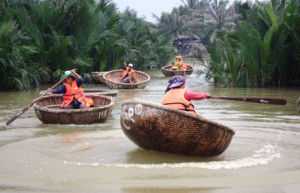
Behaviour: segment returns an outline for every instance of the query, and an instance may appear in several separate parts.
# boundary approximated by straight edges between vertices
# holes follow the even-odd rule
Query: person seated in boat
[[[181,69],[183,65],[183,63],[181,55],[177,56],[176,55],[174,65],[172,66],[172,70],[181,70]]]
[[[92,99],[91,98],[87,98],[83,93],[83,89],[80,87],[84,81],[82,77],[78,74],[76,73],[76,69],[73,69],[69,71],[66,71],[64,75],[60,78],[61,80],[67,77],[64,81],[63,86],[57,89],[47,89],[54,94],[64,94],[63,97],[63,101],[61,107],[65,109],[76,109],[81,108],[79,109],[88,108],[94,103]]]
[[[187,69],[187,64],[186,63],[182,63],[179,67],[180,70],[182,70],[186,71]]]
[[[165,94],[163,99],[161,103],[163,105],[165,105],[171,108],[177,109],[190,112],[196,114],[193,104],[192,105],[191,100],[202,100],[206,98],[210,98],[212,96],[211,95],[205,92],[201,93],[197,93],[190,91],[189,92],[186,88],[186,77],[178,75],[177,75],[168,80],[169,84],[165,92]]]
[[[127,68],[125,71],[124,69],[124,71],[121,78],[119,79],[124,83],[132,83],[132,82],[136,83],[137,81],[137,77],[135,71],[133,69],[133,64],[130,63]]]

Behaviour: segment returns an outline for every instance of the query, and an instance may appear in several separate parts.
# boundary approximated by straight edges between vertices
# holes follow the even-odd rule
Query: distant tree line
[[[238,2],[237,2],[229,6],[229,1],[221,0],[181,0],[185,4],[178,7],[174,7],[170,14],[166,12],[162,13],[160,17],[154,15],[158,22],[158,28],[162,28],[166,29],[166,37],[171,36],[174,38],[179,38],[182,36],[187,36],[195,38],[201,41],[203,44],[208,45],[215,42],[217,38],[217,32],[221,31],[228,32],[233,31],[235,27],[239,21],[240,14],[238,12]]]
[[[116,5],[109,0],[46,0],[42,1],[38,0],[0,0],[0,74],[1,78],[0,85],[0,90],[15,89],[21,90],[30,88],[32,86],[37,86],[41,83],[47,83],[55,81],[62,75],[63,71],[73,68],[77,68],[80,73],[108,70],[120,68],[125,60],[134,64],[136,69],[145,69],[152,65],[157,66],[165,65],[174,54],[174,49],[172,45],[171,37],[162,37],[164,31],[153,27],[142,19],[137,17],[136,11],[127,9],[124,13],[119,13],[116,8]]]
[[[172,45],[173,40],[182,36],[187,36],[200,40],[206,46],[210,56],[210,60],[204,72],[208,80],[213,80],[216,86],[263,87],[272,85],[281,86],[300,85],[300,0],[273,0],[269,2],[241,3],[237,1],[231,5],[228,0],[182,0],[183,5],[176,7],[169,13],[164,13],[160,16],[156,16],[158,22],[153,24],[138,18],[135,11],[128,9],[122,13],[118,12],[114,3],[110,0],[0,0],[0,76],[2,77],[0,90],[16,89],[21,90],[44,83],[54,82],[62,75],[63,71],[76,67],[80,73],[86,73],[120,68],[124,61],[133,63],[136,69],[146,69],[152,66],[160,67],[167,64],[177,52]],[[202,56],[194,56],[200,60]]]

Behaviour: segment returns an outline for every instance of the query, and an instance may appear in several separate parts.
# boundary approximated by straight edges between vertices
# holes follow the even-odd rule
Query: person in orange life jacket
[[[182,70],[183,63],[181,55],[180,57],[179,55],[177,63],[179,71],[180,70]]]
[[[137,81],[137,77],[135,71],[133,69],[133,64],[130,63],[127,68],[123,73],[121,78],[119,79],[121,79],[123,83],[132,83],[132,80],[135,84]]]
[[[57,89],[47,89],[54,94],[59,94],[63,93],[63,99],[62,108],[67,109],[75,109],[79,108],[81,109],[85,108],[89,108],[92,103],[91,99],[86,98],[84,94],[83,93],[83,89],[80,87],[84,80],[83,79],[80,75],[76,73],[76,69],[72,69],[71,71],[66,71],[64,75],[60,78],[63,79],[71,73],[71,75],[64,80],[64,82],[63,86]]]
[[[191,100],[200,100],[211,97],[211,95],[205,92],[201,93],[197,93],[189,91],[185,88],[186,86],[186,77],[180,76],[181,75],[177,75],[168,80],[169,84],[165,92],[165,95],[161,103],[162,104],[167,106],[171,108],[187,111],[196,114],[193,104],[192,105]]]
[[[181,70],[183,63],[181,55],[175,57],[175,61],[172,67],[172,70]]]
[[[179,70],[185,70],[183,71],[187,70],[187,65],[184,63],[183,63],[179,66]]]

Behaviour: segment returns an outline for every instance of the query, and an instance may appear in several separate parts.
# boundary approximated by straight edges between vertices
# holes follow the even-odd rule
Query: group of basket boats
[[[134,99],[129,101],[123,102],[121,109],[120,123],[123,131],[130,140],[143,149],[183,154],[203,156],[216,156],[224,152],[229,145],[234,134],[233,130],[221,124],[208,120],[202,116],[196,115],[183,111],[170,108],[156,103]],[[86,96],[94,99],[94,104],[91,108],[83,109],[63,109],[60,107],[62,99],[62,94],[54,94],[48,95],[35,102],[34,107],[37,116],[44,124],[84,124],[101,123],[106,121],[114,105],[118,91],[117,90],[95,89],[84,89]],[[115,70],[106,72],[91,72],[92,79],[96,82],[104,84],[111,89],[141,89],[145,88],[147,83],[150,79],[149,75],[140,71],[135,71],[138,78],[137,83],[121,83],[120,80],[123,70]],[[160,69],[165,76],[184,75],[191,75],[194,69],[188,65],[187,71],[177,71],[171,70],[171,66],[166,66]]]

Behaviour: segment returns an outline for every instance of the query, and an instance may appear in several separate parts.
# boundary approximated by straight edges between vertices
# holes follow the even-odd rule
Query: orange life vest
[[[187,70],[187,66],[186,63],[182,63],[181,67],[180,65],[180,70]]]
[[[176,66],[181,67],[183,63],[182,59],[181,61],[177,60],[176,60],[174,64],[174,66]]]
[[[137,78],[135,71],[132,69],[129,73],[128,68],[127,66],[127,69],[123,71],[123,73],[120,79],[122,80],[126,77],[127,73],[129,77],[133,74],[133,76],[136,80]]]
[[[71,104],[74,98],[74,96],[77,100],[79,102],[86,105],[86,108],[89,108],[92,104],[93,106],[94,102],[91,98],[87,98],[83,93],[83,89],[79,87],[78,86],[76,80],[74,80],[72,81],[72,85],[71,87],[68,83],[64,83],[64,84],[66,88],[66,93],[64,93],[63,98],[63,102],[61,106],[63,108]]]
[[[178,61],[178,59],[176,59],[173,65],[174,66],[176,66]]]
[[[186,88],[175,88],[166,92],[161,104],[166,105],[171,108],[187,111],[196,114],[193,104],[189,101],[185,99],[184,94],[186,90]]]

